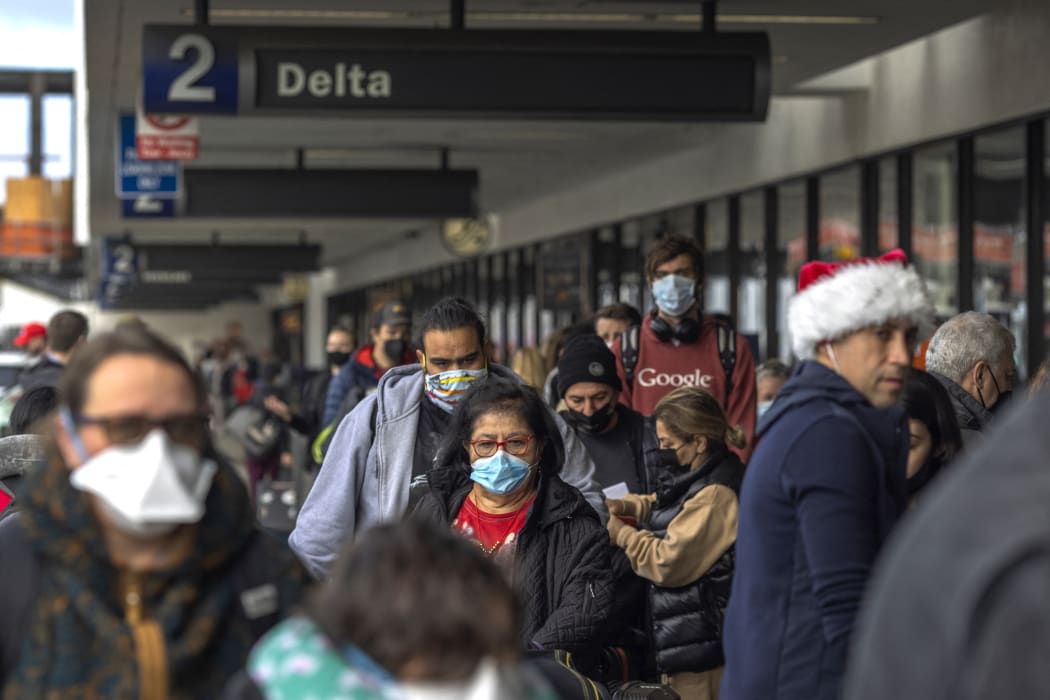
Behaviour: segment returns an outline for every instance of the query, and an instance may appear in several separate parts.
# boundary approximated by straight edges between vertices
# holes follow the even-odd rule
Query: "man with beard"
[[[905,470],[909,443],[906,416],[897,405],[912,358],[919,327],[931,322],[933,311],[922,280],[898,249],[878,259],[835,264],[810,262],[800,270],[798,293],[788,303],[788,321],[794,352],[802,361],[758,426],[758,442],[742,484],[734,579],[726,613],[723,641],[726,663],[721,692],[722,700],[833,700],[839,697],[849,641],[864,589],[879,550],[906,505]]]

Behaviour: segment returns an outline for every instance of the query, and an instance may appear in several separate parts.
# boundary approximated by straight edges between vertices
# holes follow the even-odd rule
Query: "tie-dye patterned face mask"
[[[476,382],[487,377],[488,368],[474,370],[451,370],[431,375],[425,375],[425,394],[433,404],[449,414],[453,411],[461,398]]]

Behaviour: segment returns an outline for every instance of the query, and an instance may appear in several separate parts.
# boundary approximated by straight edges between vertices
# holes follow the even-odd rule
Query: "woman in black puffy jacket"
[[[635,572],[651,582],[649,608],[652,639],[661,681],[669,684],[684,698],[702,700],[717,699],[724,660],[721,643],[722,623],[732,580],[738,513],[738,494],[744,467],[726,443],[743,449],[745,442],[741,428],[729,426],[723,409],[710,393],[695,387],[680,387],[663,398],[654,411],[656,429],[667,470],[658,477],[655,494],[633,495],[607,501],[611,515],[607,530],[613,543],[623,549]]]

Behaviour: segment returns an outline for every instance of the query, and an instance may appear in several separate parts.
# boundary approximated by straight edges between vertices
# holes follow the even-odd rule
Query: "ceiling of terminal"
[[[397,119],[206,117],[201,120],[201,167],[293,167],[297,149],[305,149],[305,167],[438,167],[441,148],[450,148],[452,166],[480,169],[482,210],[498,211],[541,198],[562,188],[676,151],[702,146],[712,127],[704,124],[640,124],[589,122],[433,121]],[[96,235],[129,231],[140,237],[173,240],[202,240],[217,230],[225,240],[294,241],[302,235],[325,245],[325,261],[330,264],[426,226],[429,222],[397,220],[323,220],[303,222],[252,220],[122,220],[113,189],[116,115],[134,109],[141,76],[141,36],[144,23],[191,23],[194,3],[190,0],[93,0],[85,4],[91,183],[92,229]],[[768,31],[773,49],[774,95],[790,94],[801,82],[974,16],[992,5],[994,0],[724,0],[718,4],[720,30]],[[695,0],[466,0],[468,28],[651,29],[693,31],[699,27],[699,3]],[[441,27],[447,24],[448,3],[443,0],[211,0],[211,24],[341,25],[371,27]]]

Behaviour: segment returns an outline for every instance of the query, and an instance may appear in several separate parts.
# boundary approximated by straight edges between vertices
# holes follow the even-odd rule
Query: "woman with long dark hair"
[[[465,395],[453,414],[449,430],[429,477],[429,489],[414,509],[415,516],[447,525],[469,538],[507,573],[524,599],[523,641],[533,648],[578,650],[600,646],[612,601],[612,575],[607,537],[596,512],[577,490],[558,478],[565,458],[563,444],[552,415],[534,389],[514,381],[490,377]]]
[[[962,449],[962,438],[956,415],[949,396],[942,384],[924,370],[912,369],[907,376],[900,403],[908,415],[910,438],[907,468],[907,482],[909,497],[913,497],[931,481]]]

